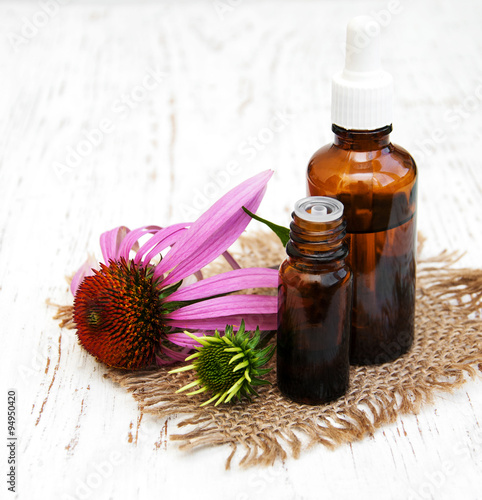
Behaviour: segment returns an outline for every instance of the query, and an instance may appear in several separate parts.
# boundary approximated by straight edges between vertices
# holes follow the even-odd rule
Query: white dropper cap
[[[354,18],[348,23],[347,30],[345,67],[342,72],[335,75],[332,82],[332,123],[348,130],[374,130],[392,124],[392,110],[393,80],[390,74],[381,68],[380,55],[380,43],[379,38],[381,27],[371,16],[359,16]]]

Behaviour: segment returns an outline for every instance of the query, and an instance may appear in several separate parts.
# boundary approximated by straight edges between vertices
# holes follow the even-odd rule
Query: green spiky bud
[[[173,370],[168,373],[175,373],[195,369],[197,376],[196,380],[175,392],[181,392],[198,386],[199,388],[189,393],[191,395],[209,391],[214,394],[209,400],[200,405],[203,406],[216,401],[215,406],[223,402],[228,402],[235,398],[239,400],[246,396],[250,401],[252,395],[259,396],[253,386],[269,384],[269,382],[260,378],[272,369],[261,368],[266,365],[273,355],[275,347],[271,345],[263,348],[259,348],[260,340],[260,332],[258,327],[252,337],[245,329],[245,324],[243,320],[238,331],[235,334],[233,326],[227,326],[223,337],[216,329],[214,336],[197,337],[188,332],[184,333],[202,344],[196,348],[197,352],[190,356],[186,360],[194,360],[191,365]]]

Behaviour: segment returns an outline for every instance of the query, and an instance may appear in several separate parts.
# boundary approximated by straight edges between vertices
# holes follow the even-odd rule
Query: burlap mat
[[[194,379],[194,374],[187,372],[169,375],[165,368],[145,372],[126,372],[112,369],[105,375],[131,392],[143,412],[156,414],[161,419],[174,415],[183,417],[178,425],[182,432],[170,437],[179,442],[182,449],[191,450],[204,446],[228,445],[232,448],[225,464],[228,469],[237,449],[241,450],[240,466],[269,465],[290,455],[298,457],[302,450],[319,443],[331,448],[363,438],[375,432],[379,427],[395,421],[399,415],[419,412],[422,403],[431,403],[437,393],[451,391],[482,370],[482,323],[480,319],[480,308],[482,301],[482,270],[451,268],[457,258],[446,253],[428,260],[418,260],[417,289],[416,334],[412,351],[394,362],[372,367],[352,367],[349,392],[343,398],[324,406],[312,406],[296,404],[283,397],[276,387],[275,359],[271,363],[274,369],[267,377],[274,385],[259,388],[260,397],[251,402],[244,402],[216,407],[211,406],[200,408],[199,404],[206,399],[205,394],[191,397],[173,392]],[[278,265],[285,256],[284,250],[275,236],[264,234],[241,237],[238,260],[243,267]],[[223,270],[220,263],[211,268],[211,273]]]

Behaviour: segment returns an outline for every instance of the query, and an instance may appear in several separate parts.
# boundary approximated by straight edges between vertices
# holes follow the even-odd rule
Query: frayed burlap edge
[[[418,261],[417,290],[416,336],[411,352],[393,362],[377,366],[351,368],[349,392],[342,398],[328,405],[314,406],[296,404],[284,398],[276,387],[275,361],[270,362],[274,370],[267,376],[273,385],[260,388],[260,396],[251,403],[244,402],[216,407],[198,407],[204,399],[202,395],[191,397],[181,394],[175,394],[175,390],[195,379],[193,373],[167,374],[168,368],[139,372],[109,371],[106,376],[131,392],[143,411],[164,418],[174,415],[183,416],[178,426],[184,432],[171,436],[172,440],[179,441],[181,449],[190,450],[205,446],[230,445],[232,451],[225,462],[228,469],[238,448],[244,450],[239,466],[269,465],[290,455],[297,458],[303,450],[319,443],[331,448],[358,440],[372,434],[379,428],[395,421],[401,414],[418,414],[423,403],[431,403],[437,393],[452,391],[482,369],[482,325],[479,312],[482,301],[482,270],[451,268],[457,258],[454,254],[442,253],[439,257]],[[243,267],[277,265],[284,257],[284,250],[276,239],[264,234],[241,237],[238,259]],[[66,328],[75,328],[70,319],[68,306],[59,310],[58,317]],[[226,269],[222,263],[215,263],[210,272],[218,272]]]

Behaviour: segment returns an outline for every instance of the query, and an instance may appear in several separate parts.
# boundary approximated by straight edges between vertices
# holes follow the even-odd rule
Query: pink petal
[[[260,295],[233,295],[235,296],[219,297],[210,299],[183,307],[166,315],[166,324],[179,329],[224,330],[227,324],[239,326],[244,318],[247,329],[254,330],[258,325],[261,330],[275,330],[277,326],[277,297]]]
[[[143,258],[144,264],[148,264],[155,256],[160,254],[164,249],[174,244],[185,231],[190,224],[188,223],[180,223],[178,224],[174,224],[158,231],[144,244],[139,249],[134,259],[136,263],[140,263]]]
[[[218,297],[206,300],[193,304],[182,307],[165,315],[166,320],[175,320],[182,321],[196,319],[202,319],[215,318],[219,316],[225,316],[249,314],[254,315],[273,314],[277,312],[277,296],[255,295],[231,295],[233,296]]]
[[[273,269],[261,268],[248,268],[230,271],[211,277],[190,285],[181,288],[169,296],[169,301],[178,301],[195,300],[240,290],[251,288],[278,287],[278,271]]]
[[[231,254],[227,251],[225,251],[222,255],[228,263],[233,269],[241,269],[241,267]]]
[[[187,287],[202,280],[203,278],[202,273],[203,272],[199,271],[183,279],[179,288],[180,289]]]
[[[85,277],[94,275],[93,270],[99,268],[97,260],[93,256],[89,255],[89,256],[83,265],[79,269],[75,274],[71,282],[70,288],[73,295],[75,296],[77,290],[79,286]]]
[[[179,328],[192,330],[196,329],[209,330],[214,331],[216,329],[221,332],[225,330],[226,325],[233,325],[238,328],[244,319],[247,330],[254,330],[259,326],[260,330],[277,330],[277,313],[272,314],[251,315],[247,314],[226,316],[222,316],[215,318],[205,319],[179,320],[169,320],[168,324],[174,327]]]
[[[100,242],[101,250],[103,255],[104,263],[108,264],[109,260],[115,260],[119,258],[119,249],[122,242],[125,237],[131,230],[125,226],[120,226],[109,231],[102,233],[100,237]]]
[[[256,211],[266,188],[266,184],[273,173],[270,169],[245,181],[227,193],[193,223],[188,230],[168,253],[158,266],[154,275],[159,276],[164,274],[170,269],[175,268],[166,279],[165,284],[171,284],[176,282],[200,269],[223,253],[239,236],[251,219],[242,209],[244,205],[252,211]]]
[[[171,284],[183,278],[186,274],[206,265],[212,261],[224,252],[226,246],[230,246],[235,242],[250,220],[245,220],[246,213],[241,210],[226,221],[224,227],[220,230],[213,233],[203,242],[203,247],[193,253],[187,246],[180,264],[172,271],[164,281],[165,285]],[[250,202],[245,203],[245,207],[255,212],[264,194],[263,190]]]
[[[154,256],[160,255],[163,250],[174,245],[178,241],[181,236],[183,232],[187,231],[187,228],[181,228],[172,233],[168,235],[153,248],[150,250],[144,258],[144,264],[149,263]]]
[[[160,231],[162,228],[158,226],[150,225],[152,226],[144,226],[131,231],[124,237],[119,246],[118,257],[122,257],[127,260],[129,260],[130,251],[134,249],[139,239],[143,236],[147,234],[154,234]]]
[[[166,339],[170,341],[170,342],[179,346],[193,348],[200,345],[199,343],[181,331],[177,333],[169,334],[166,335]],[[204,334],[200,332],[192,332],[192,334],[197,336],[201,338]]]
[[[160,349],[162,353],[172,359],[167,360],[160,357],[156,355],[156,364],[159,366],[163,366],[172,364],[179,361],[184,361],[189,354],[190,354],[191,350],[190,348],[184,349],[183,348],[182,352],[175,351],[163,345],[161,345]]]

